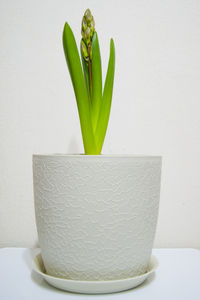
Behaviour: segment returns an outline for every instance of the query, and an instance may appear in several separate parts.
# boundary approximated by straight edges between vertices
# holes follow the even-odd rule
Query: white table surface
[[[150,276],[142,285],[134,289],[124,292],[105,295],[84,295],[65,292],[49,286],[38,274],[31,270],[31,263],[33,250],[22,248],[2,248],[0,251],[0,300],[21,300],[25,299],[30,300],[40,300],[65,299],[82,300],[86,299],[95,300],[109,299],[124,300],[133,299],[142,300],[146,299],[163,300],[186,300],[184,299],[196,300],[200,300],[200,251],[193,249],[154,249],[153,254],[159,259],[159,266],[155,273]]]

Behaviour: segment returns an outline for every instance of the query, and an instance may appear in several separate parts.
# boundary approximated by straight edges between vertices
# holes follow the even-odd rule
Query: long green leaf
[[[63,45],[66,59],[71,78],[77,102],[78,109],[80,121],[83,140],[85,152],[85,154],[96,154],[96,145],[92,127],[89,99],[82,69],[79,55],[75,39],[72,31],[70,27],[66,21],[64,28],[63,35]]]
[[[97,148],[100,153],[102,148],[106,133],[109,119],[111,104],[112,100],[113,86],[114,81],[115,61],[115,50],[114,43],[113,39],[111,39],[110,44],[110,54],[107,72],[104,88],[101,107],[98,120],[97,127],[95,132],[95,136],[97,140]]]
[[[102,77],[101,58],[100,51],[97,33],[95,31],[92,41],[92,120],[94,132],[96,129],[97,123],[101,104],[102,98]]]

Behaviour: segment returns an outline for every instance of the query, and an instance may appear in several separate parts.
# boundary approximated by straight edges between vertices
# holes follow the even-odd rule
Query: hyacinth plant
[[[90,155],[97,155],[101,154],[102,149],[107,129],[110,113],[112,99],[115,64],[115,51],[113,39],[110,40],[110,53],[106,77],[104,87],[102,87],[102,73],[100,49],[97,32],[95,30],[95,24],[94,19],[89,9],[87,9],[83,17],[82,22],[81,33],[82,37],[80,45],[81,60],[80,58],[73,32],[67,22],[65,24],[63,34],[63,46],[66,59],[74,90],[78,109],[81,128],[85,154]]]

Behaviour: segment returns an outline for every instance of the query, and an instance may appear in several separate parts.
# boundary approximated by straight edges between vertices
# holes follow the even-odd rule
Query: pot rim
[[[146,158],[153,159],[151,158],[158,159],[162,159],[162,156],[160,155],[149,155],[125,154],[109,154],[91,155],[93,154],[88,155],[83,153],[76,153],[72,154],[62,153],[53,153],[51,154],[45,153],[41,154],[32,154],[32,156],[33,158],[38,157],[66,157],[83,158],[101,158],[99,157],[106,158],[143,158],[148,159]]]

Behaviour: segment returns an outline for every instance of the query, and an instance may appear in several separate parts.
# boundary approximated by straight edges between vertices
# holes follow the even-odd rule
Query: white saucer
[[[45,273],[45,269],[42,258],[40,253],[34,256],[33,263],[33,267],[34,271],[41,275],[49,284],[57,288],[68,291],[77,293],[92,294],[112,293],[127,290],[135,287],[139,285],[144,282],[151,273],[154,272],[158,265],[158,262],[155,256],[152,256],[151,259],[148,270],[147,272],[141,275],[135,277],[124,279],[119,280],[97,281],[79,281],[60,278],[54,277],[49,275]]]

